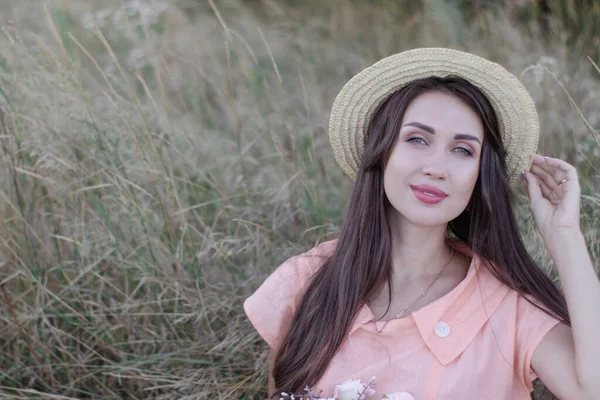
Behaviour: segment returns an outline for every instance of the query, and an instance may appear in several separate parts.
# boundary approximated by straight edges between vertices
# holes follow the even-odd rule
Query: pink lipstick
[[[416,198],[422,202],[428,204],[436,204],[441,202],[448,195],[440,189],[432,186],[426,185],[410,185],[411,188]]]

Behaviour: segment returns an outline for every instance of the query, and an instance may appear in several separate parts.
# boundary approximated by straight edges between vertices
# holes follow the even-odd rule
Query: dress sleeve
[[[272,348],[277,349],[290,326],[295,312],[309,283],[310,278],[315,271],[315,266],[322,261],[323,257],[312,257],[323,250],[325,243],[300,255],[289,258],[276,268],[253,294],[244,301],[243,306],[245,312],[250,321],[260,335],[268,344]]]
[[[518,313],[516,338],[517,360],[519,364],[519,372],[520,370],[526,386],[530,391],[534,389],[532,382],[538,377],[531,367],[531,359],[536,348],[546,334],[556,325],[561,321],[545,313],[530,303],[520,294],[517,301],[517,313]],[[546,309],[540,301],[529,295],[524,295],[535,303]]]

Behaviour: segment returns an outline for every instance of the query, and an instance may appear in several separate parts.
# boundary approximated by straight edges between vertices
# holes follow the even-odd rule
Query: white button
[[[440,337],[446,337],[448,336],[450,332],[450,328],[448,324],[444,322],[440,322],[435,325],[435,329],[434,330],[436,335]]]

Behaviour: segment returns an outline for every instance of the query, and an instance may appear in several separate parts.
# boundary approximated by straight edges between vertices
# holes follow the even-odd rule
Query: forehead
[[[418,122],[430,126],[435,129],[436,133],[468,133],[483,139],[483,125],[480,117],[469,105],[457,96],[437,91],[428,91],[414,98],[409,104],[404,114],[402,125],[411,122]]]

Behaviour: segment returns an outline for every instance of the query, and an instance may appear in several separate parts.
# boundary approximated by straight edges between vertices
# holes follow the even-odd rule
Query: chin
[[[451,210],[435,209],[412,208],[401,210],[396,209],[403,217],[405,219],[409,221],[414,225],[429,226],[431,227],[446,224],[458,217],[464,210],[460,210],[460,212],[448,212]]]
[[[445,225],[451,221],[452,221],[452,219],[444,218],[437,217],[425,218],[418,216],[414,217],[416,218],[409,218],[412,224],[422,226],[433,227],[443,225]]]
[[[400,214],[402,219],[406,220],[415,225],[430,226],[435,226],[445,224],[451,220],[443,213],[431,212],[427,212],[427,210],[398,210],[399,214]]]

